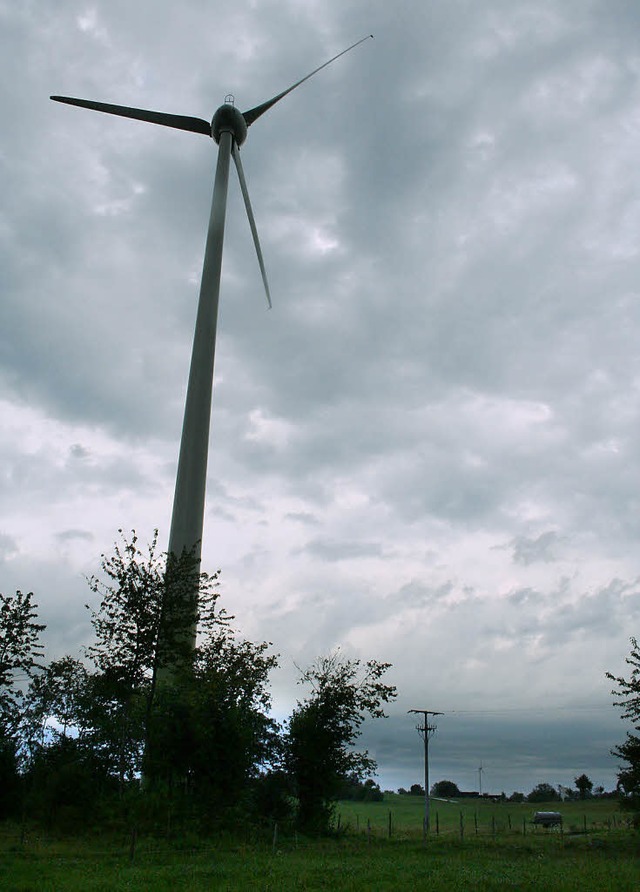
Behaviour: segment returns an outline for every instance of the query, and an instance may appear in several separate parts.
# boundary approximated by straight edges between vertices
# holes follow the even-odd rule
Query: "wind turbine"
[[[367,35],[320,66],[274,97],[243,113],[236,109],[232,95],[227,95],[210,122],[203,119],[56,95],[49,97],[55,101],[200,134],[213,138],[218,145],[218,156],[199,298],[186,400],[168,549],[169,559],[180,559],[185,553],[193,555],[199,567],[203,526],[216,333],[230,156],[234,160],[257,255],[268,304],[271,308],[271,298],[261,249],[239,151],[247,136],[248,128],[283,98],[322,69],[372,36]],[[197,580],[190,597],[180,596],[186,603],[175,606],[183,611],[182,622],[190,652],[195,646],[197,607]]]

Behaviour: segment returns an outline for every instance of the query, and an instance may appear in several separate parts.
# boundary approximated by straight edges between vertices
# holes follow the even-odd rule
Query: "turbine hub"
[[[239,147],[245,141],[247,134],[247,125],[242,113],[237,110],[231,102],[227,102],[218,108],[213,117],[211,126],[213,139],[219,144],[221,132],[231,132],[236,143]]]

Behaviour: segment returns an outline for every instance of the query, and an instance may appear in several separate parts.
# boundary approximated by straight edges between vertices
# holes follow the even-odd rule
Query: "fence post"
[[[492,836],[495,837],[496,830],[495,815],[492,815]]]
[[[512,828],[511,815],[509,814],[507,815],[508,823],[508,827],[511,832]]]
[[[371,842],[371,823],[369,817],[367,820],[367,841],[369,845]]]
[[[440,813],[436,812],[436,835],[439,836],[439,814]]]
[[[475,835],[478,835],[478,821],[477,812],[474,812],[474,821],[475,831]]]
[[[278,831],[278,824],[276,820],[274,823],[273,835],[272,848],[272,853],[276,854],[275,853],[277,845]]]
[[[462,844],[464,837],[464,820],[462,810],[460,813],[460,838]]]
[[[391,810],[389,810],[388,815],[388,838],[391,839],[392,833],[392,814]]]
[[[131,834],[129,850],[129,858],[130,862],[133,862],[135,854],[136,843],[137,839],[137,828],[134,826],[132,829]]]

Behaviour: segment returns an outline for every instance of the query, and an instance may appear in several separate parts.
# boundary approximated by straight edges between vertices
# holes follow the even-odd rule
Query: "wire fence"
[[[521,837],[547,838],[554,836],[562,840],[567,837],[607,833],[633,829],[633,818],[614,814],[601,821],[589,820],[585,813],[579,823],[560,824],[556,827],[548,828],[534,824],[530,817],[499,814],[483,815],[459,812],[455,822],[450,812],[442,823],[438,810],[434,813],[428,834],[423,834],[423,826],[397,822],[391,809],[383,818],[379,813],[375,820],[368,817],[362,821],[356,813],[355,820],[345,821],[339,812],[331,839],[324,840],[319,836],[306,836],[297,832],[289,822],[277,822],[229,828],[222,826],[215,833],[202,837],[193,832],[182,834],[160,836],[142,832],[135,826],[109,836],[110,845],[93,845],[91,839],[49,834],[29,824],[0,826],[0,849],[6,853],[54,857],[59,860],[70,860],[98,858],[132,862],[145,859],[173,860],[178,852],[185,857],[213,855],[222,848],[248,848],[279,852],[316,847],[324,841],[329,844],[342,840],[351,844],[368,846],[407,842],[456,840],[463,844],[473,839],[481,841]]]

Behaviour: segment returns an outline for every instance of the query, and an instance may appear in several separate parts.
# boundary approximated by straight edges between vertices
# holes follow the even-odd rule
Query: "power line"
[[[613,703],[607,704],[589,705],[528,706],[529,707],[500,707],[485,709],[470,709],[450,710],[447,714],[455,717],[478,716],[486,716],[519,713],[524,714],[561,712],[567,715],[571,713],[609,711],[613,708],[619,707],[619,704]]]

